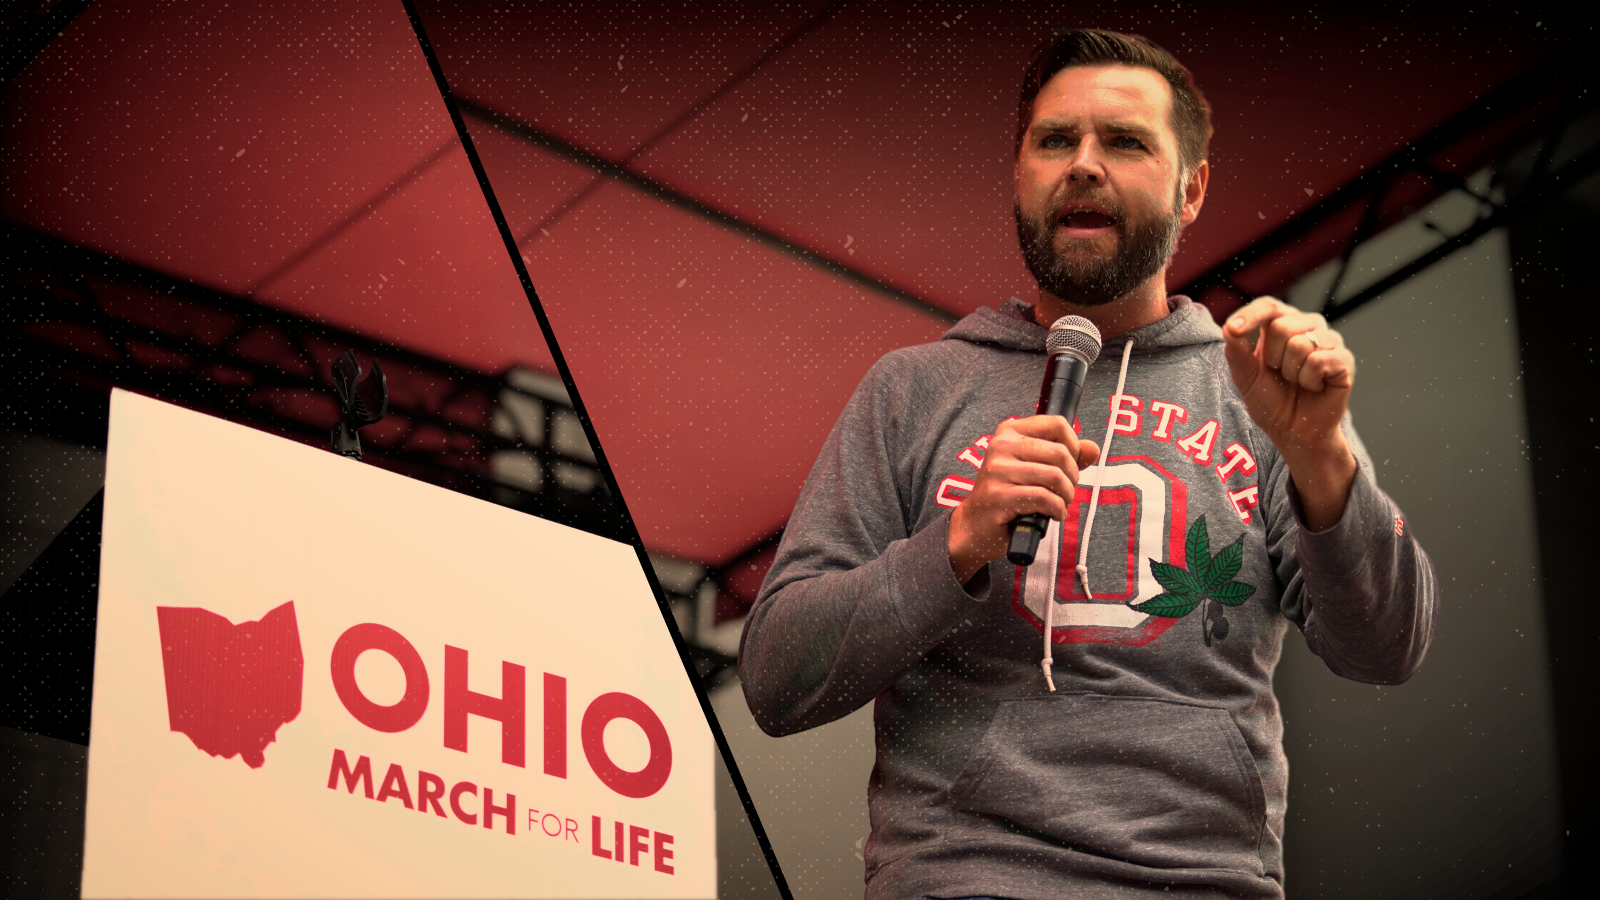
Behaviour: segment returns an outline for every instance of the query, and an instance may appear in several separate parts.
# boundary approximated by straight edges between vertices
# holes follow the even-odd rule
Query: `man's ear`
[[[1187,227],[1197,219],[1204,201],[1209,178],[1209,165],[1207,160],[1201,160],[1189,174],[1183,189],[1184,193],[1180,222],[1183,227]]]

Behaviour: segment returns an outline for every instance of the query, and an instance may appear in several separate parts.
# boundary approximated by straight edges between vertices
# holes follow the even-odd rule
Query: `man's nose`
[[[1079,142],[1076,153],[1068,169],[1069,181],[1080,183],[1084,182],[1098,184],[1104,182],[1105,172],[1098,142],[1091,137],[1086,137]]]

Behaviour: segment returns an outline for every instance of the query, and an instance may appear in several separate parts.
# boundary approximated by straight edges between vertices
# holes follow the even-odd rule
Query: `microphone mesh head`
[[[1089,320],[1081,316],[1069,315],[1060,318],[1054,322],[1049,331],[1046,341],[1046,350],[1051,355],[1066,352],[1082,358],[1088,364],[1092,365],[1096,360],[1102,348],[1102,338],[1096,326]]]

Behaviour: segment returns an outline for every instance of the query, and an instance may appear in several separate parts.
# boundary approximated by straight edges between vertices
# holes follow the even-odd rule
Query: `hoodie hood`
[[[991,344],[1015,350],[1043,352],[1048,329],[1036,323],[1032,315],[1033,306],[1011,297],[998,308],[985,307],[965,317],[942,335],[941,339]],[[1107,340],[1105,347],[1119,352],[1129,337],[1133,339],[1136,353],[1153,352],[1166,348],[1223,342],[1223,333],[1207,309],[1183,295],[1168,296],[1169,315],[1129,334],[1117,335]]]

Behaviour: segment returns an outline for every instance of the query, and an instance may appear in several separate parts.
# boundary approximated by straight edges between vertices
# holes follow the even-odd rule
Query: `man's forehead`
[[[1056,73],[1043,87],[1034,102],[1033,121],[1036,126],[1045,120],[1075,125],[1079,119],[1130,121],[1149,126],[1168,124],[1172,99],[1170,87],[1164,78],[1152,69],[1122,65],[1070,66]]]

